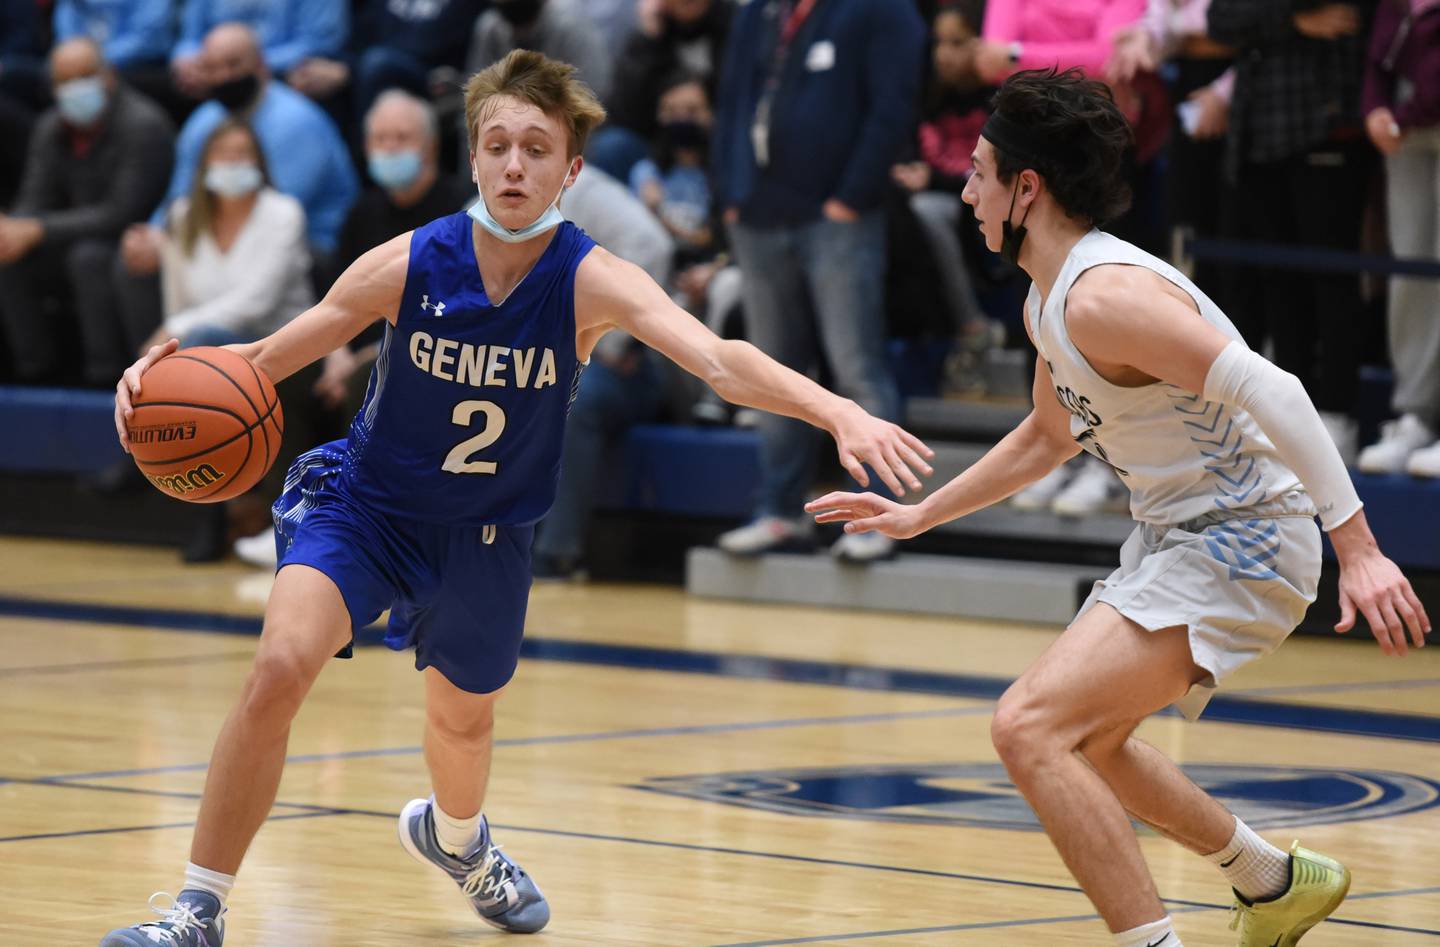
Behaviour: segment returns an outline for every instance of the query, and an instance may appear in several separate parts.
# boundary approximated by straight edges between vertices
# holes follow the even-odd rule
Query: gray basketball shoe
[[[221,947],[224,937],[224,910],[214,895],[194,889],[183,889],[176,898],[162,892],[151,896],[150,907],[162,919],[112,931],[101,940],[99,947]],[[157,899],[169,899],[169,905],[164,907],[164,900],[157,906]]]
[[[493,844],[486,820],[481,816],[480,839],[465,858],[457,858],[440,847],[435,834],[432,799],[415,799],[405,806],[399,817],[398,830],[402,847],[417,860],[431,864],[442,870],[458,885],[482,920],[499,929],[515,933],[535,933],[545,927],[551,917],[548,904],[530,876]]]

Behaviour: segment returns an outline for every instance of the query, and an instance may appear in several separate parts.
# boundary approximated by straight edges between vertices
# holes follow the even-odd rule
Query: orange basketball
[[[236,497],[254,486],[267,472],[279,453],[284,417],[272,382],[243,356],[219,347],[196,347],[177,351],[154,364],[142,378],[140,395],[133,400],[134,412],[126,427],[132,455],[145,477],[164,493],[191,502],[216,502]]]

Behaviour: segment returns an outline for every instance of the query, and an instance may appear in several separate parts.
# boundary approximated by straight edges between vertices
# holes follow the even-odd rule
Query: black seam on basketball
[[[273,416],[273,406],[265,397],[265,385],[262,381],[257,369],[249,360],[245,359],[245,364],[251,371],[257,383],[257,389],[261,395],[267,411],[267,417]],[[261,418],[259,425],[265,444],[265,465],[267,472],[270,465],[270,445],[268,432],[264,427],[264,419]],[[278,393],[277,391],[275,404],[278,404]],[[280,445],[277,445],[277,454]]]
[[[246,364],[251,370],[257,381],[257,387],[260,391],[263,399],[266,384],[269,383],[271,390],[275,392],[275,403],[279,403],[278,392],[269,380],[267,375],[262,378],[262,375],[249,359],[245,359]],[[265,403],[267,410],[272,407],[271,403],[267,401]]]
[[[146,466],[162,466],[194,459],[203,456],[237,441],[239,437],[249,433],[269,419],[273,411],[266,415],[257,425],[246,425],[243,419],[239,415],[222,408],[199,405],[188,406],[212,410],[229,414],[242,424],[242,430],[228,438],[194,454],[185,455],[160,461],[143,461],[136,459],[137,465]],[[268,472],[269,466],[268,437],[267,436],[266,468]],[[174,405],[183,403],[150,403],[150,405],[161,404]],[[143,407],[148,405],[139,405]]]
[[[251,408],[258,420],[261,414],[260,410],[238,382],[234,379],[222,368],[201,358],[176,352],[172,354],[169,358],[194,361],[207,366],[214,370],[234,386]]]
[[[243,427],[248,426],[247,420],[237,413],[226,408],[214,405],[188,402],[166,401],[143,401],[132,406],[136,411],[148,407],[185,407],[212,411],[229,415],[233,418]]]
[[[220,492],[230,485],[221,480],[209,492],[199,496],[182,498],[194,502],[225,502],[225,500],[212,500],[213,495]],[[247,436],[247,450],[245,456],[237,469],[239,471],[244,471],[253,452],[253,440],[252,429],[247,428],[244,432]]]

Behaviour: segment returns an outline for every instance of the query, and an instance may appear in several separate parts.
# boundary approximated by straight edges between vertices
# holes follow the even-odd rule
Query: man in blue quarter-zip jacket
[[[890,0],[752,0],[736,12],[719,91],[713,155],[714,190],[725,212],[734,254],[743,274],[747,337],[784,365],[806,373],[823,354],[840,392],[881,418],[896,419],[900,409],[897,389],[886,362],[883,302],[885,223],[880,205],[890,168],[911,129],[919,93],[924,41],[924,25],[912,4]],[[761,421],[763,486],[753,522],[720,537],[720,548],[743,555],[808,544],[809,523],[801,511],[813,470],[816,444],[803,426],[773,415]],[[890,555],[894,544],[884,536],[868,533],[845,535],[832,550],[840,557],[861,562]]]

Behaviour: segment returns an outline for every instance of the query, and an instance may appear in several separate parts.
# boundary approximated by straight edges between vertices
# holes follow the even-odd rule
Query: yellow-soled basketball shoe
[[[1338,862],[1326,856],[1300,847],[1297,841],[1290,848],[1290,883],[1286,890],[1273,898],[1251,902],[1236,892],[1230,928],[1239,931],[1238,947],[1294,947],[1304,934],[1335,911],[1347,895],[1351,879],[1350,872]]]

